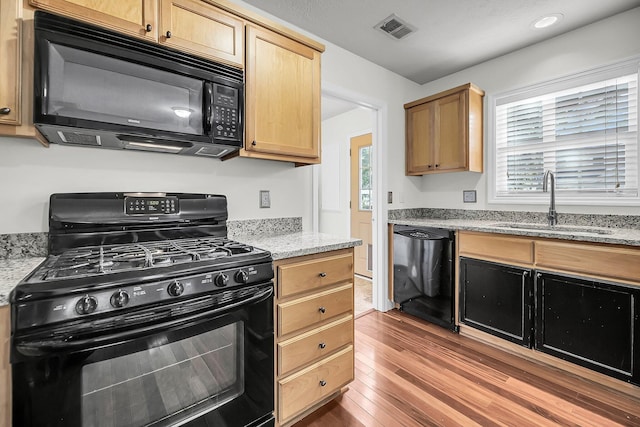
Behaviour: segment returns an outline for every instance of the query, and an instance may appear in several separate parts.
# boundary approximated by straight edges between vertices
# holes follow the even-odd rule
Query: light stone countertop
[[[331,235],[318,233],[295,232],[286,234],[268,235],[240,235],[231,238],[239,241],[271,252],[274,260],[318,253],[358,246],[363,243],[358,239],[342,238]],[[23,278],[40,264],[46,258],[40,257],[26,257],[13,259],[0,259],[0,306],[7,305],[10,292]]]
[[[536,237],[550,238],[566,240],[592,242],[636,246],[640,246],[640,229],[610,228],[570,225],[560,225],[553,228],[547,227],[543,224],[516,223],[522,228],[501,227],[500,224],[506,224],[499,221],[483,220],[449,219],[439,219],[405,218],[406,219],[388,220],[390,224],[441,228],[455,230],[462,230],[514,235]],[[538,228],[526,229],[527,226],[542,227]],[[593,231],[600,231],[607,234],[598,234]],[[569,231],[562,230],[567,227]]]
[[[265,250],[270,251],[274,260],[282,259],[325,252],[353,247],[362,245],[362,241],[358,239],[338,237],[334,235],[320,233],[306,232],[296,232],[294,233],[267,235],[240,235],[230,236],[230,238],[249,245]]]
[[[46,258],[42,257],[24,257],[26,258],[6,259],[0,259],[0,306],[6,305],[9,303],[8,298],[11,291],[22,279],[39,265]]]

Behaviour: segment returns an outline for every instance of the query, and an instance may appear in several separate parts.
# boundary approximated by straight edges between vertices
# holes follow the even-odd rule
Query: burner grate
[[[183,239],[144,242],[121,245],[83,247],[66,251],[50,267],[44,276],[44,280],[50,280],[88,275],[105,274],[128,270],[139,270],[147,268],[167,266],[175,264],[197,261],[231,257],[253,252],[253,247],[223,238],[189,238]]]

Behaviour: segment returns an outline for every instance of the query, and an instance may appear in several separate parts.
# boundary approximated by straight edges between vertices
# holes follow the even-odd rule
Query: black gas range
[[[12,316],[12,338],[11,355],[14,396],[14,425],[116,426],[193,425],[222,422],[226,425],[268,425],[273,422],[273,273],[271,253],[227,239],[227,200],[221,195],[173,193],[76,193],[51,195],[49,213],[49,257],[16,287],[10,297]],[[114,407],[128,414],[119,421],[114,413],[103,419]]]

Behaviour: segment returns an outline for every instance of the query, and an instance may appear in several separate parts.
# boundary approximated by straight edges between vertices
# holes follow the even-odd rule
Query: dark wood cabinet
[[[535,275],[536,303],[536,329],[535,346],[538,350],[577,364],[640,385],[640,287],[601,282],[577,277],[539,272]]]
[[[533,283],[531,270],[502,264],[460,257],[460,321],[467,325],[527,347],[531,347],[533,320]]]

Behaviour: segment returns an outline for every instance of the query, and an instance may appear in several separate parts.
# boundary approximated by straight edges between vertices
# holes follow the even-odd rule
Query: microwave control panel
[[[215,138],[219,138],[241,140],[240,129],[240,123],[239,118],[240,114],[239,107],[239,91],[234,88],[213,83],[213,121],[212,125]]]

